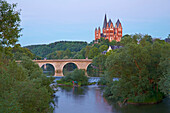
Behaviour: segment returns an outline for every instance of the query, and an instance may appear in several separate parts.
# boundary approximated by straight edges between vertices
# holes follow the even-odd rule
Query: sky
[[[21,8],[21,28],[23,28],[21,34],[24,35],[19,38],[19,43],[23,46],[39,44],[47,44],[52,43],[56,41],[82,41],[91,42],[95,37],[94,31],[96,27],[103,26],[104,17],[105,13],[107,15],[107,19],[111,19],[114,25],[118,19],[121,21],[123,29],[123,35],[128,34],[136,34],[134,33],[148,34],[155,38],[159,38],[163,39],[167,37],[170,32],[170,0],[7,0],[7,2],[12,3],[18,3],[17,10]]]

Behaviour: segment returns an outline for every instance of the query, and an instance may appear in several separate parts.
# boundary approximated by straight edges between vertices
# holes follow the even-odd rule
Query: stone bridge
[[[53,65],[53,66],[55,70],[55,75],[53,76],[64,76],[63,73],[63,69],[66,64],[70,63],[74,63],[77,67],[79,69],[85,70],[85,74],[87,75],[87,67],[90,66],[88,65],[92,63],[92,59],[58,59],[56,60],[32,60],[35,62],[41,67],[46,64],[50,64]]]

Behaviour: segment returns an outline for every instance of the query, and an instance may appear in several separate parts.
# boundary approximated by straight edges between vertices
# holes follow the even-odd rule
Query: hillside
[[[87,42],[79,41],[58,41],[60,42],[49,43],[51,44],[36,45],[25,46],[24,48],[28,48],[32,53],[37,54],[35,55],[45,58],[43,57],[48,57],[48,55],[57,51],[61,51],[62,52],[66,51],[65,53],[70,51],[71,52],[77,52],[79,51],[86,46],[87,46]]]

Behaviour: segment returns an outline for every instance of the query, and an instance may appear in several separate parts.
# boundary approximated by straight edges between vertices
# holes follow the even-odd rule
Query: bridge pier
[[[61,70],[55,70],[55,75],[53,76],[64,76],[63,73],[63,71]]]
[[[85,71],[85,75],[88,76],[87,71],[86,69]]]

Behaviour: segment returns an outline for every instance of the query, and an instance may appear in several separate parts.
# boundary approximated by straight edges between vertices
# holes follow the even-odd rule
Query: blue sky
[[[19,3],[17,8],[22,10],[21,13],[21,27],[24,28],[22,32],[23,36],[19,38],[19,42],[22,46],[38,44],[46,44],[51,43],[57,41],[66,40],[71,41],[84,41],[91,42],[94,38],[94,33],[95,27],[102,27],[105,13],[107,14],[107,18],[112,19],[113,23],[116,23],[117,19],[120,19],[123,27],[123,35],[128,34],[140,33],[152,35],[153,37],[165,39],[170,33],[170,0],[6,0],[10,3]]]

